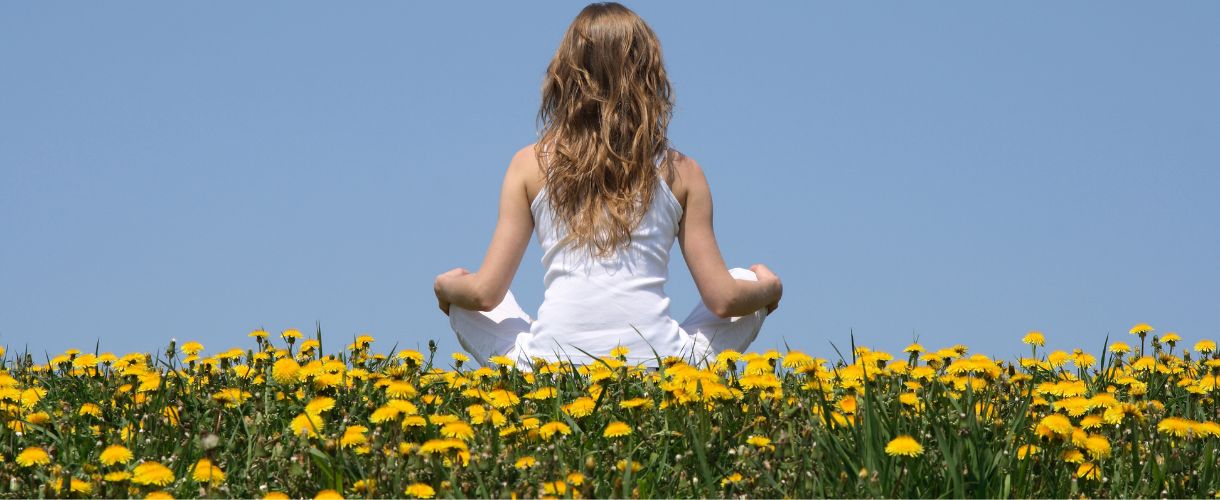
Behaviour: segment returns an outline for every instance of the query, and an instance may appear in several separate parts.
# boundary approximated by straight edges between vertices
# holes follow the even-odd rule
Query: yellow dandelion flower
[[[455,439],[448,438],[446,439],[432,439],[425,442],[419,446],[418,451],[419,455],[426,455],[436,453],[443,453],[453,450],[464,451],[468,449],[467,445],[463,441]]]
[[[1105,436],[1093,434],[1086,439],[1085,448],[1088,452],[1091,458],[1095,459],[1103,459],[1110,456],[1112,449],[1109,441]]]
[[[623,401],[619,403],[619,407],[623,409],[630,409],[642,407],[648,408],[652,406],[653,402],[651,399],[645,398],[631,398]]]
[[[91,483],[82,480],[77,478],[70,478],[69,485],[69,492],[88,494],[92,493],[93,488]],[[55,478],[52,482],[52,489],[57,493],[62,493],[61,479]]]
[[[1030,331],[1022,338],[1022,342],[1026,344],[1037,346],[1045,346],[1045,339],[1043,334],[1039,331]]]
[[[1220,424],[1210,421],[1205,421],[1195,424],[1193,431],[1195,434],[1203,437],[1220,437]]]
[[[535,466],[537,462],[535,458],[531,456],[524,456],[518,459],[517,459],[514,465],[515,468],[524,470]]]
[[[451,354],[452,359],[459,362],[467,362],[471,359],[463,353],[455,352]]]
[[[1127,353],[1131,351],[1131,347],[1124,342],[1117,341],[1109,346],[1108,350],[1113,353],[1120,354]]]
[[[625,357],[630,351],[628,348],[620,345],[614,348],[610,351],[610,355],[614,357]]]
[[[302,334],[299,330],[295,329],[287,329],[281,332],[281,337],[290,342],[292,342],[298,339],[302,338]],[[301,347],[304,349],[304,346]]]
[[[552,387],[544,387],[531,392],[530,392],[525,395],[526,399],[541,400],[546,400],[554,397],[558,394],[556,388]]]
[[[262,329],[256,329],[249,333],[247,337],[255,338],[264,339],[268,337],[268,332]]]
[[[539,434],[544,440],[548,440],[556,433],[564,435],[567,435],[571,433],[571,429],[567,424],[557,421],[553,421],[542,425],[539,429]]]
[[[1205,339],[1196,343],[1192,348],[1196,351],[1206,354],[1216,351],[1217,346],[1215,342],[1211,340]]]
[[[171,493],[164,491],[160,490],[156,490],[148,493],[144,498],[147,500],[173,500],[174,498]]]
[[[401,412],[399,409],[387,405],[378,408],[372,412],[368,420],[373,423],[381,423],[395,419],[399,416]]]
[[[340,500],[344,499],[341,493],[335,490],[331,489],[325,489],[318,492],[315,496],[315,500]]]
[[[424,483],[414,483],[406,487],[405,494],[411,497],[423,499],[433,498],[435,495],[435,491],[433,487]]]
[[[196,355],[202,351],[204,347],[201,343],[194,341],[188,341],[181,346],[180,349],[181,352],[189,356]]]
[[[470,440],[474,435],[474,430],[469,424],[459,421],[455,421],[444,424],[440,430],[441,434],[446,437],[460,439],[464,441]]]
[[[567,491],[567,484],[561,480],[549,482],[543,483],[543,492],[549,495],[563,496]]]
[[[324,427],[324,422],[323,417],[319,414],[311,414],[307,412],[299,415],[290,422],[290,427],[294,434],[312,437],[317,437]]]
[[[385,386],[385,391],[387,396],[394,399],[407,399],[417,394],[418,391],[411,383],[403,381],[393,381]]]
[[[1087,368],[1093,365],[1096,360],[1094,356],[1079,349],[1074,349],[1072,356],[1072,361],[1074,365],[1080,368]]]
[[[915,457],[921,455],[924,450],[921,444],[908,435],[900,435],[889,442],[885,448],[885,452],[892,456],[900,456]]]
[[[739,352],[731,349],[726,349],[717,354],[716,359],[716,364],[720,366],[736,363],[742,356]]]
[[[271,491],[262,497],[263,500],[289,500],[290,498],[287,494],[282,492],[276,491]]]
[[[436,414],[428,416],[428,420],[431,424],[435,425],[440,426],[454,422],[460,421],[460,417],[450,414]]]
[[[127,471],[116,471],[114,472],[110,472],[104,475],[103,478],[105,481],[112,482],[118,482],[125,481],[131,478],[131,473]]]
[[[1080,428],[1088,430],[1095,429],[1100,427],[1104,424],[1104,420],[1102,416],[1096,415],[1087,415],[1081,419]]]
[[[1058,414],[1051,414],[1041,419],[1040,424],[1056,434],[1063,436],[1067,436],[1071,434],[1074,429],[1068,417]]]
[[[368,439],[366,433],[368,429],[366,426],[358,425],[353,425],[346,428],[343,435],[340,439],[340,446],[344,448],[353,447],[358,447],[368,443]]]
[[[1168,417],[1163,419],[1158,423],[1157,428],[1159,432],[1177,437],[1188,437],[1194,429],[1195,422],[1187,419],[1176,417]]]
[[[520,402],[520,398],[512,392],[502,389],[497,389],[484,394],[485,401],[496,408],[504,408],[514,406]]]
[[[1037,455],[1042,449],[1036,445],[1028,444],[1019,447],[1017,451],[1018,459],[1023,460],[1032,455]]]
[[[734,472],[722,479],[720,483],[722,487],[731,484],[736,484],[741,482],[744,478],[739,472]]]
[[[99,460],[103,465],[110,466],[116,464],[126,464],[134,458],[133,453],[127,448],[121,445],[111,445],[104,449],[100,455]]]
[[[628,435],[632,433],[631,427],[626,423],[618,421],[613,421],[608,424],[603,432],[603,436],[609,438],[614,438]]]
[[[1140,323],[1132,327],[1128,332],[1133,335],[1137,335],[1142,337],[1148,333],[1149,333],[1155,330],[1149,325],[1144,323]]]
[[[164,486],[170,484],[175,480],[173,472],[165,466],[155,461],[150,461],[138,464],[132,472],[131,482],[142,485],[149,485]]]
[[[193,469],[192,478],[195,481],[200,483],[217,482],[223,482],[225,478],[225,474],[220,467],[215,465],[208,458],[201,458],[195,465]]]
[[[1083,462],[1078,468],[1076,474],[1077,478],[1091,480],[1100,480],[1100,468],[1095,464],[1091,462]]]
[[[1047,362],[1053,367],[1059,367],[1066,363],[1070,357],[1068,353],[1064,351],[1054,351],[1047,356]]]
[[[627,466],[627,461],[624,459],[616,462],[615,469],[619,471],[625,471]],[[636,461],[632,460],[630,466],[633,472],[638,472],[642,468],[642,464]]]
[[[815,359],[800,351],[790,351],[784,355],[781,365],[786,368],[794,369],[798,369],[812,366],[816,364],[816,360]]]
[[[97,404],[91,403],[83,403],[78,412],[78,415],[89,415],[100,418],[102,417],[102,412],[101,408]]]
[[[759,448],[765,448],[771,446],[771,439],[765,436],[757,435],[753,435],[746,439],[746,444],[752,445]]]
[[[1061,457],[1065,462],[1070,463],[1083,463],[1085,460],[1083,453],[1079,450],[1074,448],[1073,449],[1069,449],[1064,452]]]
[[[566,481],[570,484],[574,486],[581,486],[585,480],[585,476],[581,473],[577,472],[571,472],[566,477]]]
[[[290,385],[300,381],[301,366],[292,358],[286,357],[278,360],[272,365],[272,378],[278,383],[284,385]]]
[[[333,398],[322,396],[324,397],[317,397],[309,401],[306,405],[305,412],[312,415],[319,415],[334,408],[336,402]]]
[[[842,413],[850,415],[856,413],[858,407],[856,397],[848,395],[842,398],[837,404],[837,405]]]
[[[1105,410],[1103,417],[1106,423],[1112,425],[1119,425],[1128,417],[1140,420],[1143,418],[1143,413],[1139,406],[1129,403],[1119,403],[1111,406]]]
[[[50,456],[42,447],[28,447],[18,454],[15,460],[17,464],[23,467],[30,467],[38,465],[45,465],[50,463]]]
[[[573,418],[579,418],[587,416],[591,414],[595,406],[596,402],[592,398],[586,397],[581,397],[562,407],[563,411]]]
[[[1160,338],[1161,342],[1168,343],[1171,347],[1183,339],[1177,333],[1173,332],[1168,332]]]
[[[510,358],[506,356],[498,355],[500,356],[493,356],[488,359],[490,362],[496,365],[508,367],[512,367],[515,366],[515,362]]]

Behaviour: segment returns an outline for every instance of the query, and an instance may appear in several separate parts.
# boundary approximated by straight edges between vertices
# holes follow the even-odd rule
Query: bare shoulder
[[[676,149],[670,149],[672,172],[671,189],[685,209],[687,196],[693,190],[707,190],[707,183],[704,172],[698,162],[692,157]]]
[[[531,203],[540,190],[545,178],[536,143],[531,143],[518,150],[514,155],[508,167],[508,175],[514,177],[523,184],[528,198]]]

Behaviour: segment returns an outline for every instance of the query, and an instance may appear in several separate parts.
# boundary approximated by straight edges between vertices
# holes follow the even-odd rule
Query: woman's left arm
[[[530,169],[537,169],[537,163],[533,159],[534,151],[532,145],[521,150],[514,156],[507,169],[501,191],[497,224],[490,244],[481,266],[475,274],[458,267],[440,275],[435,280],[434,287],[440,308],[448,315],[450,304],[471,310],[489,311],[495,308],[505,297],[531,237],[534,227],[526,185]]]

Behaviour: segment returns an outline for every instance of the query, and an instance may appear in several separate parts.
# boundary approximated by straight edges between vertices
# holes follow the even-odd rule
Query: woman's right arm
[[[712,199],[707,179],[698,164],[689,156],[682,156],[675,162],[678,178],[675,184],[681,183],[680,191],[685,196],[685,205],[680,223],[678,238],[686,262],[705,305],[714,314],[723,318],[748,315],[764,307],[770,312],[776,308],[782,294],[782,284],[779,278],[765,266],[757,264],[749,268],[757,274],[758,281],[739,280],[732,277],[724,262],[715,237],[712,220]]]

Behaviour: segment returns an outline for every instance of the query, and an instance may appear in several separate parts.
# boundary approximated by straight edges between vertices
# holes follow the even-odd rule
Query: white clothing
[[[521,309],[510,291],[493,311],[481,312],[450,306],[450,322],[462,346],[485,366],[490,356],[503,355],[513,359],[522,369],[528,369],[531,358],[587,364],[596,357],[607,356],[617,345],[629,348],[628,362],[655,364],[658,357],[679,356],[696,363],[725,349],[743,351],[756,337],[766,315],[765,308],[745,317],[719,318],[700,303],[680,325],[669,314],[669,299],[663,290],[668,277],[669,254],[677,235],[682,208],[664,180],[658,179],[651,203],[632,234],[631,243],[607,258],[594,258],[564,239],[566,232],[550,208],[545,185],[530,205],[543,254],[545,296],[535,321]],[[757,280],[753,272],[738,268],[729,271],[736,279]]]

